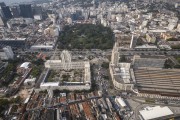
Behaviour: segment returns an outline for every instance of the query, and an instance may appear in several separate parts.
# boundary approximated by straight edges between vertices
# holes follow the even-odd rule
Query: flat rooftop
[[[137,69],[134,69],[134,74],[136,82],[136,85],[140,91],[150,91],[170,93],[180,93],[180,69],[166,69],[148,68],[141,68]]]
[[[166,60],[166,57],[164,56],[134,56],[133,66],[134,68],[145,67],[152,67],[159,68],[163,68]]]
[[[117,66],[110,66],[112,67],[113,75],[116,81],[120,83],[130,83],[130,63],[119,63],[119,65]]]
[[[173,115],[173,112],[166,106],[164,107],[156,106],[154,107],[147,107],[143,110],[139,111],[141,116],[142,116],[144,120],[150,120],[159,118],[159,119],[163,117],[164,119],[164,117]]]

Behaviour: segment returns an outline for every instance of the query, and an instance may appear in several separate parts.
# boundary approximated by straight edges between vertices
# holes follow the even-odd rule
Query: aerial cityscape
[[[180,120],[180,0],[11,0],[0,0],[0,120]]]

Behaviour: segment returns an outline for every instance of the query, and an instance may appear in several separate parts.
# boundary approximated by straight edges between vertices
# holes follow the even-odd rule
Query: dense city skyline
[[[35,0],[0,0],[0,2],[5,2],[5,4],[10,5],[11,4],[18,3],[31,2]]]
[[[31,0],[0,0],[5,2],[0,2],[0,120],[100,120],[163,120],[167,118],[169,120],[180,120],[180,20],[180,0],[96,0],[36,0],[36,2],[28,2]],[[8,5],[15,1],[21,3]]]

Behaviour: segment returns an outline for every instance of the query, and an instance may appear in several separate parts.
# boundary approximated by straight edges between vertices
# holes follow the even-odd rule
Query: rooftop
[[[48,86],[46,87],[51,86],[59,86],[59,82],[47,82],[45,83],[41,83],[41,86]]]
[[[147,107],[143,110],[139,111],[144,120],[149,120],[157,118],[165,117],[166,116],[173,115],[173,113],[169,108],[165,106],[165,107],[156,106],[154,107]]]
[[[130,67],[130,63],[119,63],[119,65],[117,66],[111,66],[113,71],[113,73],[115,80],[121,83],[130,83],[130,72],[129,71]]]
[[[134,68],[143,67],[152,67],[159,68],[163,68],[166,60],[166,57],[164,56],[139,56],[135,55],[134,58],[133,62],[133,66]]]
[[[25,69],[29,68],[29,66],[30,62],[23,62],[25,63],[21,64],[20,68],[25,68]]]
[[[180,79],[179,81],[180,75],[180,70],[178,69],[170,69],[146,68],[141,68],[137,69],[134,69],[135,81],[136,79],[136,85],[140,91],[153,91],[163,93],[180,93]]]

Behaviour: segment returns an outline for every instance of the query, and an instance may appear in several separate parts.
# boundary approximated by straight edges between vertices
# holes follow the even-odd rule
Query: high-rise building
[[[36,15],[41,15],[42,13],[42,7],[40,6],[37,6],[33,7],[33,14]]]
[[[8,19],[12,18],[12,16],[9,6],[2,6],[1,9],[1,13],[3,18]]]
[[[19,6],[14,6],[10,8],[11,10],[12,15],[14,18],[18,18],[20,15],[20,11],[18,7]]]
[[[0,17],[3,18],[4,16],[4,15],[2,11],[1,6],[0,7]]]
[[[35,6],[33,9],[33,11],[34,19],[38,20],[42,20],[42,7],[40,6]]]
[[[33,16],[31,4],[21,4],[20,6],[19,4],[20,10],[20,15],[25,18],[32,18]]]
[[[8,5],[7,7],[4,2],[0,2],[0,15],[2,18],[3,19],[8,19],[12,18],[12,16],[11,12]]]
[[[0,26],[4,26],[4,22],[1,16],[0,17]]]
[[[0,7],[6,6],[4,2],[0,2]]]
[[[99,1],[98,0],[94,0],[92,1],[94,8],[97,8],[99,4]]]
[[[14,59],[14,54],[11,47],[9,46],[7,46],[3,48],[4,51],[8,59]]]

